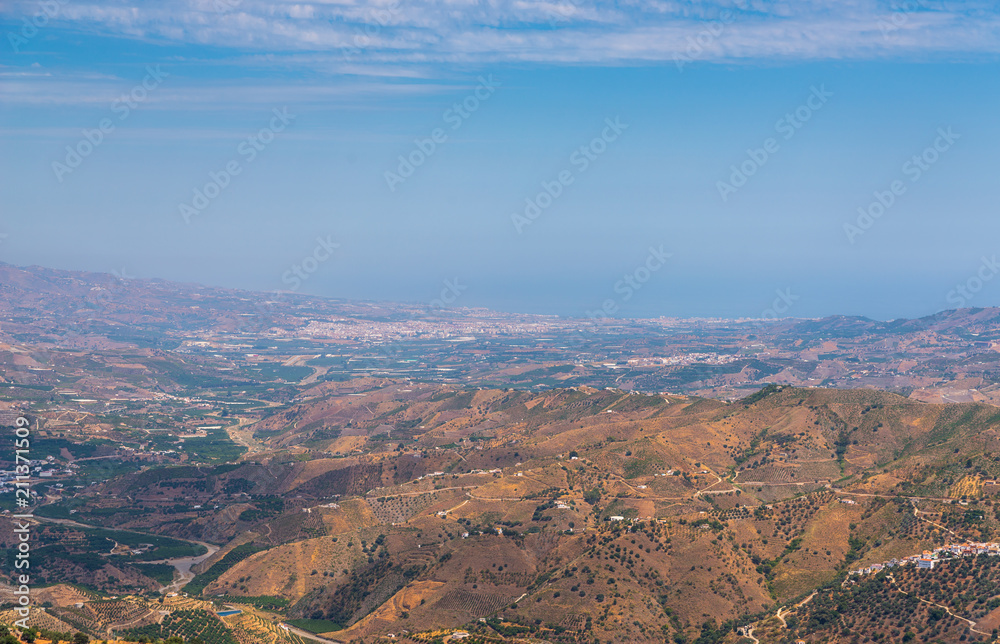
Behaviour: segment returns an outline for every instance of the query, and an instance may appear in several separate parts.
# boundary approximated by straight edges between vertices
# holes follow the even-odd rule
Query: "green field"
[[[166,616],[162,623],[130,629],[120,632],[119,637],[136,641],[143,637],[147,640],[162,640],[172,636],[178,636],[187,641],[197,637],[207,644],[238,644],[229,629],[214,615],[201,610],[177,610]]]
[[[290,624],[298,628],[317,634],[342,630],[342,626],[333,621],[314,619],[297,619],[293,620],[285,620]]]
[[[221,603],[248,604],[264,610],[279,612],[284,611],[289,605],[289,600],[285,598],[281,597],[262,595],[264,596],[213,596],[212,600]]]
[[[175,571],[174,567],[167,564],[134,564],[134,567],[143,574],[155,580],[162,585],[169,585],[173,580]]]
[[[193,594],[200,594],[204,588],[217,579],[224,573],[238,563],[250,556],[265,549],[250,543],[246,543],[234,548],[202,574],[198,575],[184,587],[183,591]]]
[[[227,463],[237,460],[246,450],[232,441],[224,429],[207,430],[207,436],[203,438],[186,438],[181,449],[200,461],[206,461],[214,463]]]

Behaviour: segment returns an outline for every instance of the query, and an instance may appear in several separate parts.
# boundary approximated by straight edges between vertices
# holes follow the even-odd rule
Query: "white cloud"
[[[184,0],[169,4],[116,0],[88,3],[75,1],[63,5],[53,24],[98,35],[161,40],[285,54],[308,52],[334,57],[348,48],[354,52],[352,63],[405,64],[522,61],[618,64],[643,61],[669,61],[688,47],[688,40],[725,11],[733,11],[733,20],[698,59],[708,61],[743,59],[857,59],[962,54],[996,54],[1000,49],[1000,10],[992,3],[920,0],[896,5],[920,6],[920,11],[894,11],[892,3],[873,0],[785,0],[770,2],[751,0],[684,2],[665,0],[621,0],[617,2],[573,0],[333,0],[310,2],[264,2],[260,0]],[[7,15],[36,12],[37,5],[28,1],[6,10]],[[895,19],[890,34],[883,27]]]
[[[240,82],[193,83],[168,78],[159,88],[150,92],[143,102],[143,109],[164,109],[173,111],[189,109],[201,111],[216,109],[229,111],[235,107],[270,110],[274,105],[294,105],[301,110],[314,106],[326,109],[333,105],[346,107],[355,106],[371,109],[370,97],[407,97],[463,91],[467,85],[420,82],[388,82],[362,78],[327,84]],[[137,80],[111,82],[95,80],[89,81],[71,78],[64,75],[42,74],[30,75],[4,71],[0,76],[5,78],[4,92],[0,93],[0,105],[67,106],[110,108],[113,102],[129,92]],[[170,68],[163,65],[164,72]]]

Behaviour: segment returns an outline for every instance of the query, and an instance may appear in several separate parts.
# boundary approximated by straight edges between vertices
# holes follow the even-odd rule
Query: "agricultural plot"
[[[587,621],[587,617],[586,615],[575,613],[577,614],[568,614],[560,621],[559,626],[567,630],[580,632],[585,628]]]
[[[69,632],[75,630],[70,624],[49,613],[47,609],[36,609],[31,611],[28,622],[29,626],[41,629],[63,632]],[[21,617],[12,610],[4,610],[0,612],[0,623],[5,624],[12,624]]]
[[[155,640],[176,636],[189,640],[196,637],[208,644],[238,644],[230,631],[217,616],[206,611],[198,610],[177,610],[166,616],[161,623],[123,630],[118,634],[120,638],[135,641],[142,637]]]
[[[89,602],[85,605],[95,616],[95,620],[101,630],[129,627],[138,627],[152,624],[157,618],[157,614],[144,605],[137,603],[118,600],[101,600]]]
[[[458,589],[445,595],[437,604],[441,609],[462,611],[470,614],[477,618],[492,615],[509,604],[515,597],[496,593],[479,593]]]
[[[337,631],[342,629],[341,625],[335,622],[329,620],[315,619],[295,619],[293,620],[287,620],[287,623],[307,631],[318,634]]]
[[[144,575],[153,579],[163,585],[168,585],[173,581],[175,573],[175,568],[167,564],[152,563],[150,564],[133,564],[133,567]]]
[[[210,584],[215,581],[228,570],[240,562],[263,549],[248,542],[234,548],[202,574],[198,575],[183,588],[187,593],[199,594]]]
[[[857,634],[866,633],[873,641],[926,641],[943,642],[990,641],[989,632],[998,625],[994,612],[1000,605],[1000,600],[993,598],[1000,562],[984,556],[943,563],[933,570],[919,570],[914,567],[896,568],[891,575],[883,573],[872,578],[818,593],[812,601],[795,611],[791,619],[786,616],[789,627],[780,634],[785,637],[810,636],[818,642],[841,633]]]
[[[75,630],[79,630],[88,633],[96,634],[105,630],[102,624],[100,615],[91,608],[88,602],[81,607],[76,606],[51,609],[54,614],[62,621],[72,626]]]
[[[283,611],[288,608],[290,602],[287,598],[265,595],[259,596],[217,596],[213,600],[224,603],[232,603],[250,605],[263,610],[272,611]]]
[[[435,500],[429,493],[425,495],[385,497],[375,499],[367,499],[367,503],[375,516],[381,524],[389,524],[402,523],[424,510]]]
[[[228,617],[224,620],[231,628],[232,634],[239,644],[305,644],[303,638],[256,614],[245,612],[239,615]]]
[[[740,473],[747,479],[755,482],[770,483],[784,483],[791,482],[794,477],[790,468],[770,465],[767,465]]]

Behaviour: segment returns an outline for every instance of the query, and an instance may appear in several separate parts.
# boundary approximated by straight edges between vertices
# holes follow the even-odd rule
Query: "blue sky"
[[[193,0],[175,3],[44,1],[4,4],[0,66],[0,261],[268,290],[289,289],[328,296],[432,303],[446,291],[453,305],[569,315],[604,312],[626,317],[861,314],[883,319],[928,314],[948,307],[1000,305],[992,257],[1000,254],[996,150],[1000,141],[1000,10],[993,2],[591,2],[463,1],[268,3],[249,0]]]

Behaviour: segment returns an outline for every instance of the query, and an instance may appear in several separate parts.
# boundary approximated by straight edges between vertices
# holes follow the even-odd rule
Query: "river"
[[[190,569],[194,566],[206,560],[219,551],[220,547],[209,543],[179,538],[168,535],[160,535],[129,529],[123,529],[123,531],[157,537],[165,537],[188,543],[200,545],[208,549],[205,554],[194,556],[142,562],[140,563],[156,563],[172,565],[177,572],[173,582],[159,589],[160,593],[178,592],[196,576]],[[80,523],[72,520],[43,517],[35,515],[35,519],[40,521],[83,528],[108,530],[107,526],[96,526]]]
[[[207,553],[197,556],[176,558],[153,561],[146,561],[141,563],[162,563],[172,565],[177,572],[175,579],[171,584],[161,587],[158,592],[165,593],[178,592],[196,576],[191,570],[192,567],[206,560],[219,551],[220,547],[209,543],[164,535],[158,535],[129,529],[124,531],[151,536],[164,536],[188,543],[201,545],[207,549]],[[281,625],[286,629],[308,640],[312,640],[324,644],[341,644],[343,643],[327,639],[284,622]],[[108,529],[108,528],[89,525],[70,520],[35,516],[36,520],[81,528],[96,529]]]

